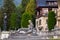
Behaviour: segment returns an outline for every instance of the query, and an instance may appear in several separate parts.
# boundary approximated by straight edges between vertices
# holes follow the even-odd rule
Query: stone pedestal
[[[3,31],[1,34],[1,39],[8,38],[10,33],[11,32]]]

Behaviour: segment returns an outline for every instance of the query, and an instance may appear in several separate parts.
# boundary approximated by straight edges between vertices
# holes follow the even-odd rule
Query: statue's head
[[[31,23],[31,20],[27,21],[30,23]]]
[[[5,12],[4,15],[7,15]]]

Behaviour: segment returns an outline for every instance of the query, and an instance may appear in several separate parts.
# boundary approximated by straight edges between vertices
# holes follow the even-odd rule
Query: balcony
[[[46,13],[41,16],[45,17],[48,17],[48,13]]]
[[[41,14],[36,16],[36,18],[44,17],[48,17],[48,14],[46,12],[45,14]]]
[[[35,17],[38,18],[42,17],[42,14],[38,15]]]

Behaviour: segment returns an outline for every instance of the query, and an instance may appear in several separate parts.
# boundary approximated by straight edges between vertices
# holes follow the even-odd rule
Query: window
[[[46,25],[48,22],[48,18],[46,21]]]
[[[54,2],[54,5],[58,5],[57,2]]]
[[[38,21],[36,21],[36,24],[38,28]]]
[[[58,20],[58,27],[60,27],[60,20]]]
[[[38,28],[40,32],[43,28],[44,27],[38,27]]]
[[[50,6],[54,4],[53,2],[48,2],[49,7]]]
[[[43,13],[48,13],[48,8],[44,8],[43,11]]]
[[[39,14],[39,10],[37,13],[37,17]]]
[[[54,2],[52,2],[51,4],[53,7],[54,3]]]
[[[50,5],[51,5],[50,1],[49,4]]]
[[[41,25],[41,20],[39,20],[39,25]]]

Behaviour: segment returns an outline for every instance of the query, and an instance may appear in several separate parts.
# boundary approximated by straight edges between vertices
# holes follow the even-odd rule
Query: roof
[[[48,2],[51,1],[58,1],[56,0],[36,0],[37,6],[38,7],[51,7],[49,6],[45,3],[48,1]],[[51,8],[52,7],[53,7],[52,5]],[[54,6],[54,7],[55,7],[56,6]]]
[[[48,1],[58,1],[56,0],[45,0]]]

